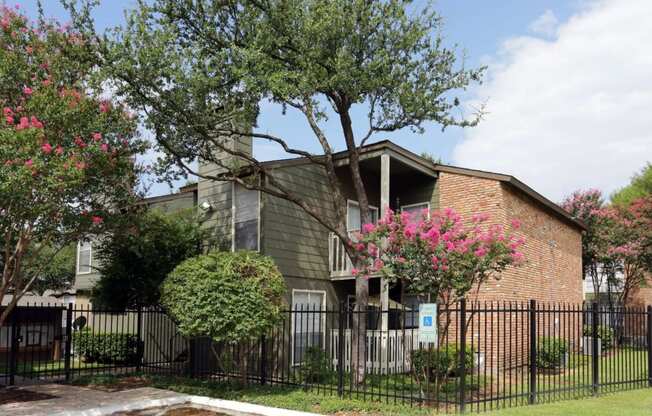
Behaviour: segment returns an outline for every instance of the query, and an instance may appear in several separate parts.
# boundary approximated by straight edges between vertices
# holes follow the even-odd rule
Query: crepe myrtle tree
[[[10,300],[0,316],[0,326],[22,296],[42,278],[45,269],[62,250],[88,233],[101,233],[111,220],[111,208],[125,205],[132,195],[135,171],[132,157],[142,144],[131,138],[135,131],[134,121],[129,119],[121,107],[108,100],[99,99],[89,74],[92,70],[84,56],[87,44],[83,36],[72,30],[41,18],[37,23],[31,22],[16,9],[1,7],[0,12],[0,107],[2,114],[0,121],[0,236],[2,240],[0,298],[10,294]]]
[[[610,226],[606,231],[608,240],[607,254],[617,266],[617,270],[622,272],[622,282],[620,282],[620,289],[614,296],[618,304],[624,305],[628,302],[633,291],[648,283],[647,275],[652,272],[652,196],[646,196],[632,201],[628,206],[616,205],[615,204],[600,211],[599,215],[603,216]]]
[[[447,306],[466,297],[473,289],[477,289],[490,278],[497,278],[508,266],[519,265],[524,262],[524,255],[520,250],[525,240],[515,232],[520,228],[520,221],[513,220],[508,230],[501,224],[488,224],[489,214],[475,214],[466,223],[452,208],[441,210],[425,211],[416,215],[405,212],[397,213],[388,210],[378,224],[364,224],[360,232],[355,235],[352,245],[362,259],[361,268],[353,271],[361,278],[368,279],[371,274],[380,273],[392,284],[401,282],[409,293],[417,294]],[[448,329],[448,318],[443,330]]]
[[[616,275],[620,266],[617,257],[612,250],[613,246],[612,240],[613,236],[614,216],[608,213],[606,204],[601,191],[596,189],[576,190],[564,199],[561,205],[572,217],[583,222],[586,227],[582,236],[582,260],[583,276],[589,276],[593,286],[595,299],[599,301],[600,293],[603,286],[606,284],[610,295],[612,285],[617,284]]]
[[[442,126],[474,126],[480,118],[481,108],[464,115],[457,94],[471,83],[480,82],[484,68],[468,69],[459,61],[456,50],[445,47],[441,34],[442,18],[429,7],[402,0],[369,1],[365,0],[262,0],[192,1],[158,0],[138,2],[137,8],[127,14],[127,24],[97,36],[95,58],[109,77],[116,80],[117,92],[144,115],[144,123],[154,131],[157,144],[164,156],[159,167],[171,177],[187,173],[210,180],[235,182],[296,204],[324,227],[344,240],[348,239],[346,224],[346,203],[333,156],[337,147],[348,150],[348,165],[363,224],[372,221],[368,197],[359,164],[361,146],[380,135],[407,128],[422,134],[424,123],[436,123]],[[302,157],[325,171],[334,216],[324,216],[322,207],[277,179],[277,173],[250,154],[240,151],[232,144],[239,136],[274,145],[291,156]],[[263,102],[275,103],[302,116],[314,135],[297,142],[268,132],[271,126],[257,125]],[[88,33],[94,33],[90,1],[64,0],[76,26]],[[355,341],[366,332],[366,320],[354,323],[354,342],[363,348],[353,350],[358,383],[364,379],[364,365],[365,343]],[[366,279],[356,279],[356,308],[367,308],[369,287]],[[191,162],[198,159],[218,165],[217,173],[200,173]],[[339,131],[330,135],[322,127],[330,117],[338,121]],[[264,176],[265,181],[245,181],[242,173]],[[367,116],[357,124],[352,113],[360,108]],[[358,254],[347,246],[347,253],[356,265]],[[223,154],[232,155],[238,163],[226,163]]]

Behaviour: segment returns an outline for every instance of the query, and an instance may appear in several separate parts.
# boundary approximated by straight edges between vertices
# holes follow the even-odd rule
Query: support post
[[[338,339],[337,358],[338,362],[337,366],[338,376],[338,385],[337,389],[339,398],[343,397],[344,391],[344,350],[346,342],[345,337],[345,333],[346,317],[344,302],[340,302],[339,310],[338,329]]]
[[[459,391],[459,395],[460,413],[465,413],[466,391],[466,315],[466,300],[462,299],[460,302],[459,327],[460,327],[459,336],[459,384],[460,382]]]
[[[536,300],[531,299],[529,305],[529,398],[528,403],[531,405],[536,403],[537,397],[537,368],[536,364],[537,348],[537,330],[536,307]]]
[[[647,338],[647,356],[648,378],[648,386],[652,388],[652,306],[648,305],[647,308],[647,332],[646,330]]]
[[[381,323],[380,327],[381,343],[381,373],[387,372],[388,352],[389,306],[389,286],[388,281],[384,278],[380,278],[380,315]],[[390,155],[384,152],[381,157],[380,211],[378,216],[382,216],[390,206]]]
[[[65,342],[64,362],[65,380],[70,382],[71,376],[71,368],[72,346],[72,332],[73,310],[73,304],[69,302],[66,312]]]
[[[592,387],[593,395],[597,395],[599,391],[599,385],[600,381],[599,374],[599,361],[598,330],[599,316],[598,303],[594,302],[592,305],[592,353],[591,357],[592,361]]]

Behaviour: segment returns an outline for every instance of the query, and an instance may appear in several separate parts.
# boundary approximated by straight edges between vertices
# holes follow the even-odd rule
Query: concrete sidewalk
[[[162,406],[180,404],[188,401],[188,396],[170,391],[147,387],[111,392],[102,391],[83,387],[59,384],[46,384],[18,388],[22,390],[28,390],[53,397],[46,399],[0,405],[0,416],[46,416],[74,414],[94,415],[94,409],[116,406],[120,407],[145,401],[150,402],[155,406]],[[0,389],[0,395],[4,394]]]

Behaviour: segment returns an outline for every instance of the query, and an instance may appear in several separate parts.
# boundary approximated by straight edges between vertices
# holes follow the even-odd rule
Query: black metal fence
[[[299,306],[283,313],[283,321],[262,338],[236,344],[217,343],[201,338],[187,340],[179,334],[174,323],[160,310],[138,310],[121,313],[69,306],[65,308],[32,307],[15,314],[4,330],[0,345],[11,347],[0,363],[7,383],[60,379],[68,380],[81,374],[132,373],[141,372],[176,375],[217,380],[234,380],[307,389],[321,394],[415,406],[426,406],[447,411],[481,411],[584,397],[607,392],[652,386],[652,308],[610,308],[593,305],[554,305],[531,302],[463,302],[448,306],[440,305],[437,316],[438,343],[420,343],[418,308],[403,307],[386,310],[351,311],[344,306],[325,308],[315,304]]]
[[[0,329],[0,385],[25,384],[69,380],[80,375],[141,372],[153,371],[169,374],[181,374],[187,366],[188,341],[179,334],[175,324],[164,312],[154,309],[115,311],[93,308],[88,305],[64,305],[29,304],[14,308],[4,325]]]

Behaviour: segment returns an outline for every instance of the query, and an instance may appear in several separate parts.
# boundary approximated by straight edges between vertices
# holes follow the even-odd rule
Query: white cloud
[[[459,165],[513,174],[555,201],[577,188],[597,187],[607,193],[627,183],[631,175],[652,158],[652,55],[649,48],[652,43],[652,3],[648,0],[612,1],[591,4],[558,27],[557,37],[552,41],[529,37],[518,37],[507,40],[490,71],[487,82],[475,92],[476,101],[487,100],[487,117],[478,127],[466,131],[465,139],[454,150],[454,162]]]
[[[557,18],[553,12],[553,11],[548,9],[540,16],[529,25],[529,30],[533,33],[550,37],[554,36],[557,32],[557,28],[559,23]]]

